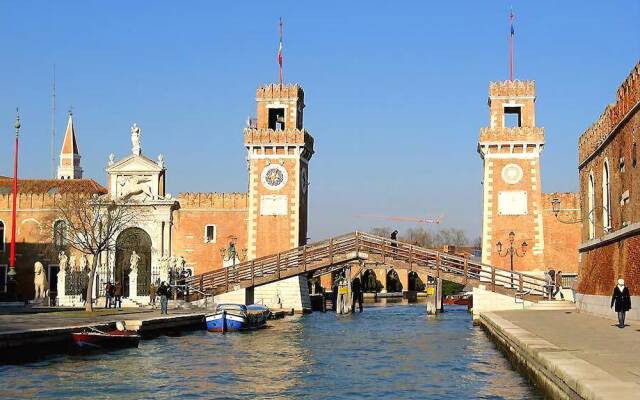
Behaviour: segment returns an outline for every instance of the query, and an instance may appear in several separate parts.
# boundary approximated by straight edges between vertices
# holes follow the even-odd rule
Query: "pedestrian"
[[[82,289],[82,293],[81,293],[83,305],[86,305],[86,301],[87,293],[88,287],[87,289],[88,282],[86,282],[85,284],[84,282]]]
[[[553,294],[554,299],[556,297],[559,292],[560,295],[562,300],[564,300],[564,296],[562,292],[563,289],[562,284],[562,272],[560,269],[555,275],[555,290]]]
[[[153,306],[153,308],[155,308],[156,302],[156,296],[157,288],[155,283],[153,281],[150,285],[149,290],[150,300],[149,304]]]
[[[544,272],[545,286],[545,297],[546,295],[550,301],[551,299],[554,287],[554,283],[553,278],[551,274],[552,270]]]
[[[115,301],[115,294],[116,288],[115,284],[110,284],[110,294],[111,304],[109,308],[116,308]]]
[[[120,281],[117,281],[114,290],[114,300],[115,298],[114,304],[114,308],[119,307],[117,308],[122,309],[122,294],[123,290],[122,285]]]
[[[363,310],[363,294],[361,282],[359,277],[355,277],[352,283],[352,291],[353,297],[352,308],[352,312],[355,312],[356,301],[358,305],[360,314]]]
[[[631,302],[630,295],[628,287],[625,286],[624,279],[620,278],[617,282],[617,284],[614,288],[612,297],[611,302],[611,307],[615,306],[615,310],[618,314],[619,328],[624,328],[625,313],[631,309]]]
[[[105,286],[105,308],[111,308],[111,302],[112,284],[108,281]]]
[[[397,246],[398,248],[397,240],[398,230],[394,230],[391,234],[390,236],[392,241],[391,246],[393,248],[393,252],[396,253],[397,253]]]
[[[161,314],[168,314],[167,308],[168,306],[168,298],[170,295],[170,288],[165,281],[163,281],[157,291],[157,293],[160,297],[161,310]]]
[[[573,302],[576,303],[577,301],[577,297],[576,297],[578,282],[578,277],[575,277],[572,283],[571,287]]]

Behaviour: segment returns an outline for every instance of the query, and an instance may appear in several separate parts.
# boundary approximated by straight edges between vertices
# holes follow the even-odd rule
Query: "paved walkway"
[[[60,311],[56,312],[26,313],[19,309],[0,309],[0,334],[4,333],[29,330],[33,329],[54,328],[59,328],[110,322],[118,320],[144,320],[161,316],[159,310],[153,310],[133,308],[129,309],[124,309],[120,310],[112,309],[96,309],[96,313],[92,315],[83,311],[75,310]],[[189,311],[170,310],[169,315],[174,315],[189,314]]]
[[[634,382],[640,385],[640,323],[632,321],[623,329],[616,327],[617,320],[601,318],[584,313],[561,311],[530,311],[504,311],[495,313],[521,328],[551,343],[561,349],[603,370],[624,382]]]

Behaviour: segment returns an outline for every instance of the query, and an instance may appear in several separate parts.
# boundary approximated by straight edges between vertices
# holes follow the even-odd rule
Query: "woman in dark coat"
[[[619,328],[624,328],[625,313],[631,309],[631,302],[629,290],[624,284],[624,279],[618,279],[618,283],[614,289],[611,302],[611,307],[615,306],[615,310],[618,314]]]

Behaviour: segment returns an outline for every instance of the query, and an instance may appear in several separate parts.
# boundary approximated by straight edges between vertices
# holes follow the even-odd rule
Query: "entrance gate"
[[[128,228],[121,232],[116,241],[115,274],[115,281],[123,283],[123,297],[129,297],[130,293],[129,282],[128,276],[130,271],[130,259],[134,250],[140,258],[138,263],[137,284],[137,295],[148,295],[151,278],[151,237],[141,228],[134,227]]]

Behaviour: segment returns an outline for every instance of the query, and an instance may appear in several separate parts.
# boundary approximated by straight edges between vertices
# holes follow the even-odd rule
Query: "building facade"
[[[623,278],[636,302],[640,300],[640,268],[640,169],[637,146],[640,139],[640,63],[637,63],[618,89],[615,102],[607,106],[596,122],[579,137],[579,168],[583,228],[581,233],[580,256],[580,279],[578,288],[580,302],[583,309],[601,314],[610,314],[609,303],[612,290],[618,278]],[[631,309],[632,317],[640,320],[640,313]]]
[[[309,162],[313,153],[313,137],[303,128],[304,90],[298,85],[269,84],[257,88],[257,117],[250,120],[243,133],[247,156],[249,189],[247,193],[181,193],[174,197],[167,192],[167,169],[164,157],[150,158],[142,152],[142,129],[135,124],[131,129],[131,153],[119,159],[112,153],[108,158],[106,188],[93,181],[83,179],[75,128],[70,114],[61,152],[57,180],[19,180],[17,262],[19,292],[23,298],[33,298],[33,263],[40,260],[50,272],[49,282],[55,281],[60,252],[77,261],[82,256],[64,244],[64,234],[57,239],[52,222],[56,213],[55,203],[70,193],[85,193],[105,196],[135,209],[142,217],[117,235],[115,251],[101,255],[96,282],[96,292],[100,295],[106,282],[123,282],[125,296],[132,301],[144,302],[150,283],[166,279],[166,268],[184,267],[192,274],[199,274],[302,245],[306,242],[307,234]],[[309,307],[306,277],[297,277],[255,289],[254,300],[267,304],[298,309]],[[0,292],[6,291],[6,280],[11,207],[11,178],[0,178],[0,284]],[[129,287],[131,271],[130,258],[134,251],[140,257],[135,278],[136,287]],[[58,299],[67,304],[76,304],[81,301],[79,292],[70,296],[60,295]],[[65,230],[59,223],[56,229]]]
[[[483,161],[483,216],[482,239],[482,262],[502,268],[542,275],[548,269],[576,272],[578,267],[577,252],[578,238],[580,229],[578,225],[556,218],[552,208],[552,201],[555,197],[564,199],[562,218],[575,218],[578,196],[574,193],[542,194],[540,161],[545,142],[544,128],[537,126],[535,105],[536,90],[534,81],[509,80],[500,82],[491,82],[489,86],[489,127],[481,128],[477,149]],[[516,250],[511,258],[511,245]],[[559,243],[556,238],[563,238]]]

